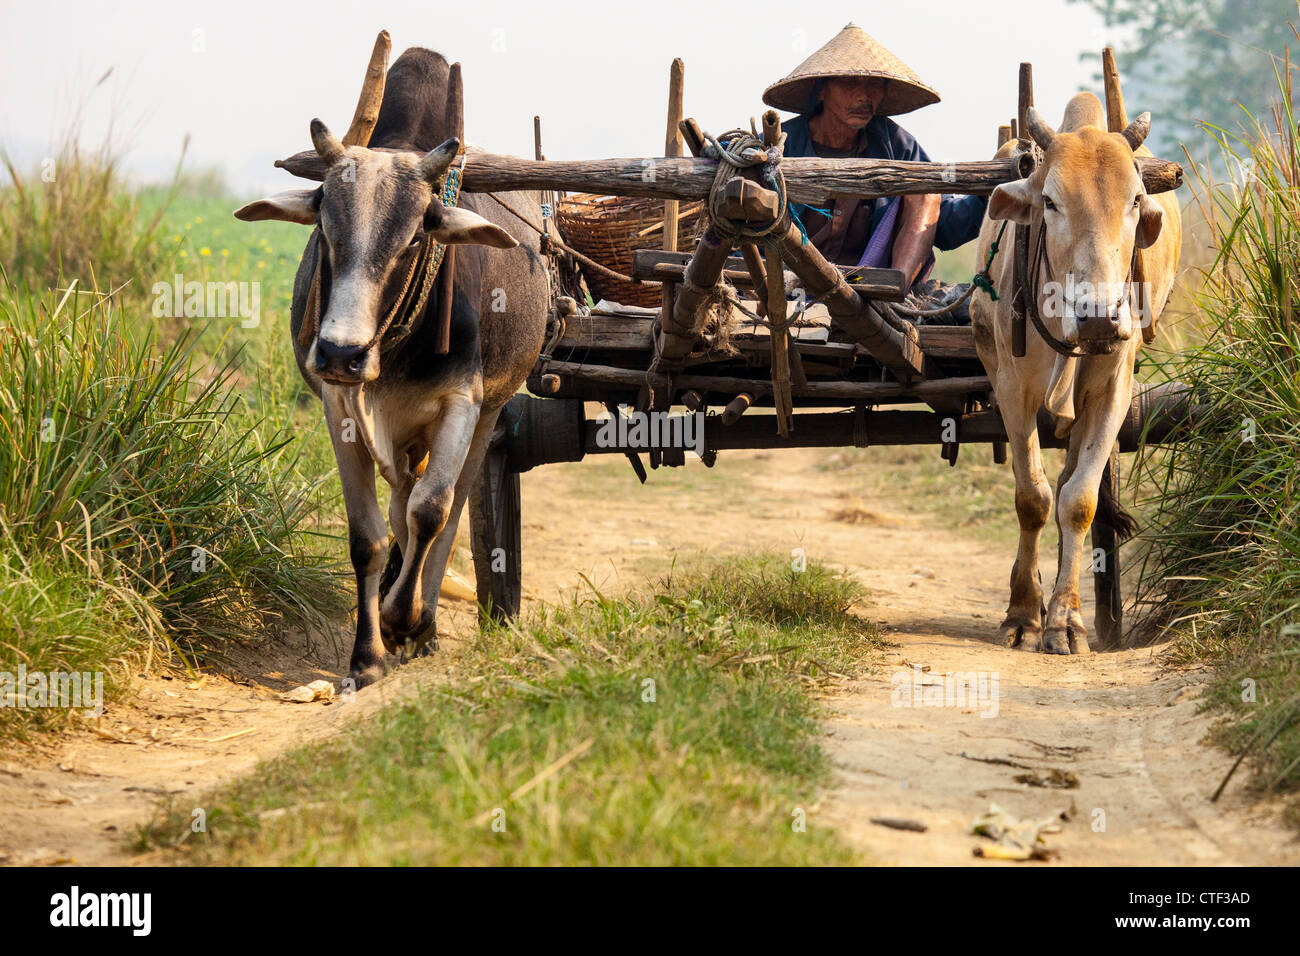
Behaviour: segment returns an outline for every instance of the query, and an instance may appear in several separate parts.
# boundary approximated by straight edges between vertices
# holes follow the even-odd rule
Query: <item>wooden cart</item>
[[[532,188],[663,199],[666,207],[662,248],[637,251],[631,279],[662,285],[661,308],[649,311],[589,307],[575,288],[557,288],[546,346],[527,384],[531,395],[518,394],[505,410],[470,508],[479,599],[494,616],[517,614],[521,597],[520,473],[546,463],[580,460],[591,454],[625,454],[644,481],[644,454],[652,468],[684,464],[685,450],[627,443],[606,447],[584,403],[597,402],[616,415],[621,404],[647,413],[678,408],[704,415],[704,463],[712,466],[718,452],[728,449],[933,444],[953,464],[963,444],[990,444],[995,461],[1006,461],[1005,434],[969,326],[918,324],[896,308],[904,297],[904,276],[889,269],[848,269],[830,264],[806,238],[790,204],[822,204],[830,198],[942,192],[980,194],[1032,172],[1040,157],[1027,139],[1009,156],[984,162],[940,164],[783,157],[780,118],[771,110],[760,125],[711,138],[681,114],[681,64],[676,61],[670,82],[669,135],[664,158],[546,163],[538,141],[535,161],[470,153],[462,187],[472,191]],[[1138,390],[1116,451],[1134,451],[1141,441],[1161,441],[1188,412],[1185,391],[1168,386]],[[1119,557],[1113,529],[1097,523],[1092,540],[1110,556],[1095,581],[1097,604],[1095,631],[1103,647],[1119,642],[1122,624]],[[703,200],[709,223],[692,253],[676,252],[676,203]],[[1175,163],[1143,157],[1138,162],[1149,193],[1177,187],[1183,170]],[[574,278],[572,254],[548,219],[542,225],[559,287]],[[1017,136],[1032,98],[1031,68],[1021,64],[1019,118],[999,131],[999,144]],[[1111,126],[1121,129],[1126,121],[1109,57],[1107,95]],[[1062,447],[1045,419],[1039,424],[1043,447]],[[803,293],[793,303],[787,298],[787,269]],[[1103,481],[1118,482],[1118,456],[1113,456]],[[741,316],[739,328],[716,320],[720,313]],[[830,321],[813,323],[814,306],[822,306]],[[776,414],[744,414],[752,407],[773,408]],[[693,156],[681,157],[683,140]]]

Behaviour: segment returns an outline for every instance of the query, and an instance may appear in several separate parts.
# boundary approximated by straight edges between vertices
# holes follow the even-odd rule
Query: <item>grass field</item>
[[[176,200],[177,186],[131,191],[122,180],[112,156],[69,149],[51,183],[9,169],[11,184],[0,192],[0,351],[0,409],[0,672],[101,672],[109,696],[126,687],[125,675],[146,659],[164,667],[194,661],[273,626],[323,629],[345,608],[336,533],[337,485],[326,437],[298,382],[285,331],[297,240],[289,229],[271,230],[282,251],[252,232],[221,241],[231,205],[223,199]],[[177,272],[187,281],[257,282],[268,302],[255,327],[219,315],[179,318],[155,308],[154,285],[171,285]],[[16,706],[0,708],[0,737],[58,723],[81,711]]]

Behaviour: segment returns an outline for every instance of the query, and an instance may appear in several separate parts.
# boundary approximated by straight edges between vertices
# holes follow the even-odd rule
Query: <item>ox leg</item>
[[[458,393],[447,396],[441,413],[432,426],[428,437],[429,459],[425,472],[413,487],[406,508],[407,533],[401,572],[384,601],[381,616],[382,625],[395,641],[405,646],[408,652],[414,652],[428,640],[433,626],[433,609],[425,606],[422,584],[425,565],[435,541],[448,524],[453,511],[457,485],[479,422],[479,404],[468,394]]]
[[[381,576],[379,593],[381,604],[400,575],[407,538],[406,514],[409,498],[414,482],[411,480],[391,489],[388,513],[389,527],[392,533],[392,541],[385,566]],[[396,647],[389,647],[390,651],[396,652]],[[381,636],[387,636],[384,632],[381,626]]]
[[[1084,545],[1096,511],[1099,484],[1128,406],[1126,402],[1086,402],[1071,431],[1069,458],[1058,493],[1057,520],[1060,537],[1060,557],[1056,582],[1048,608],[1047,624],[1044,636],[1044,651],[1058,654],[1089,653],[1088,634],[1080,609],[1079,581]],[[1128,389],[1118,389],[1123,394],[1128,395]]]
[[[1042,585],[1038,570],[1040,536],[1049,516],[1052,498],[1051,489],[1044,470],[1036,423],[1036,408],[1032,402],[1017,396],[1015,402],[999,403],[1009,440],[1016,486],[1015,501],[1020,531],[1017,553],[1010,578],[1010,599],[1006,617],[999,627],[1003,645],[1027,651],[1039,651],[1042,637]]]
[[[357,690],[373,682],[384,674],[384,650],[379,627],[379,586],[388,532],[377,500],[374,463],[361,441],[343,441],[342,421],[347,415],[340,400],[332,400],[331,389],[326,389],[324,404],[332,445],[340,472],[349,532],[349,549],[357,586],[357,615],[355,640],[348,674]]]
[[[426,563],[423,579],[423,595],[426,606],[434,610],[434,638],[417,652],[417,656],[423,656],[436,650],[436,615],[443,581],[456,539],[458,527],[468,499],[482,467],[483,461],[500,413],[499,409],[480,418],[462,469],[456,483],[451,512],[445,527],[437,537]]]

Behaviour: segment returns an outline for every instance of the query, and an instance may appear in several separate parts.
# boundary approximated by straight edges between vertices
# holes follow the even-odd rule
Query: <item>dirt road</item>
[[[1202,742],[1210,721],[1195,713],[1200,674],[1171,670],[1150,650],[1052,658],[1007,650],[992,643],[1004,606],[1012,539],[955,521],[951,505],[936,516],[907,470],[890,471],[888,449],[875,449],[854,468],[883,468],[890,477],[867,497],[833,452],[730,453],[711,471],[694,462],[678,472],[658,472],[640,489],[625,463],[606,460],[539,469],[524,476],[525,600],[551,599],[589,581],[606,593],[643,583],[681,558],[767,549],[807,556],[850,571],[870,589],[873,603],[863,612],[886,627],[894,645],[872,677],[839,688],[825,732],[838,786],[822,799],[812,819],[837,828],[871,863],[1002,865],[972,857],[971,820],[994,803],[1019,817],[1040,818],[1073,808],[1073,817],[1052,840],[1062,864],[1113,865],[1300,863],[1300,845],[1280,823],[1276,804],[1251,800],[1240,775],[1217,805],[1207,800],[1232,760]],[[327,646],[308,650],[281,635],[276,643],[241,650],[226,675],[198,680],[143,678],[133,702],[109,707],[97,730],[62,736],[38,751],[10,754],[0,764],[0,863],[135,862],[126,839],[164,797],[180,803],[289,746],[337,733],[440,666],[437,660],[410,666],[346,703],[289,704],[275,694],[321,676],[337,680],[345,662]],[[898,681],[931,684],[954,671],[979,673],[998,690],[971,706],[898,707]],[[463,604],[439,622],[447,649],[472,632],[473,618]],[[1047,789],[1015,781],[1025,773],[1048,779],[1054,769],[1075,775],[1077,789]],[[871,817],[899,817],[927,825],[924,834],[870,824]],[[1042,574],[1050,581],[1056,549],[1048,543]]]

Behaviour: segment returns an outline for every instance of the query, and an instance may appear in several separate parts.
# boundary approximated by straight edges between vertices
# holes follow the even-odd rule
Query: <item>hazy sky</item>
[[[545,152],[553,159],[657,155],[662,152],[668,64],[677,55],[686,62],[685,112],[715,134],[762,114],[761,92],[852,21],[884,43],[942,95],[941,103],[899,118],[936,160],[986,158],[995,147],[996,127],[1015,111],[1017,63],[1026,58],[1034,63],[1037,101],[1054,121],[1093,68],[1077,59],[1081,50],[1099,51],[1108,36],[1091,10],[1059,0],[944,0],[840,3],[763,0],[725,4],[663,0],[653,3],[554,0],[542,3],[465,0],[456,4],[363,2],[43,2],[0,0],[0,145],[25,166],[45,156],[82,102],[87,141],[100,141],[111,116],[117,136],[129,145],[128,164],[140,177],[160,177],[171,169],[186,133],[192,135],[188,167],[221,166],[239,194],[292,187],[295,181],[270,162],[309,146],[308,121],[318,115],[341,136],[350,121],[370,48],[379,28],[391,31],[394,58],[408,46],[428,46],[464,64],[468,140],[495,151],[532,156],[532,115],[541,114]],[[114,72],[101,87],[94,84],[110,66]]]

